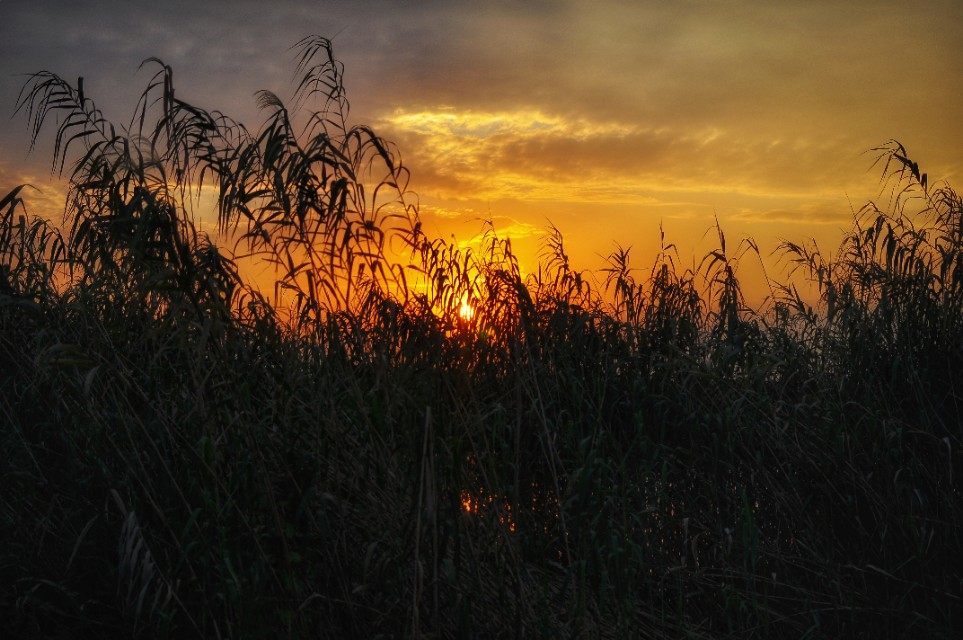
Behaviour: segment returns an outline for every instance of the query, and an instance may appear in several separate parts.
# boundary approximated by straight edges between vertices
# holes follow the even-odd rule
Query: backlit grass
[[[784,257],[819,291],[814,307],[786,282],[765,310],[747,308],[739,285],[738,262],[757,252],[750,240],[735,248],[718,228],[719,245],[694,272],[681,270],[672,244],[638,272],[629,251],[617,248],[598,277],[570,265],[561,233],[550,228],[536,273],[523,277],[509,240],[490,227],[479,253],[424,235],[399,152],[368,127],[351,125],[339,66],[326,39],[310,37],[297,47],[300,83],[291,102],[261,92],[264,122],[257,131],[182,101],[160,60],[128,128],[107,123],[83,89],[47,72],[30,77],[18,104],[36,139],[54,129],[55,162],[71,179],[64,221],[32,216],[29,187],[15,185],[0,201],[0,473],[0,634],[4,637],[531,637],[719,638],[958,637],[963,609],[963,456],[963,200],[949,185],[933,183],[896,141],[879,148],[885,202],[867,204],[835,253],[798,241],[783,244]],[[201,187],[217,189],[217,234],[203,232],[194,212]],[[273,292],[246,278],[243,264],[266,259],[278,273]]]

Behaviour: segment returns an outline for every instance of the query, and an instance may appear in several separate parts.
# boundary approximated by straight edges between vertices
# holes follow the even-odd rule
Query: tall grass
[[[751,242],[727,250],[725,234],[696,270],[680,270],[674,246],[667,243],[642,278],[624,248],[612,252],[601,283],[571,265],[560,232],[548,231],[536,273],[522,275],[510,241],[488,227],[481,251],[467,250],[424,235],[397,150],[366,127],[350,124],[342,70],[327,40],[310,37],[297,45],[300,82],[289,107],[274,94],[258,94],[265,120],[258,132],[176,97],[170,68],[158,61],[129,126],[119,131],[78,87],[45,72],[28,79],[19,103],[36,140],[54,120],[55,165],[70,176],[65,220],[51,222],[28,213],[29,188],[16,185],[0,202],[0,418],[2,433],[0,609],[4,637],[841,637],[957,637],[963,608],[961,418],[963,354],[963,201],[949,185],[933,186],[898,142],[879,148],[889,201],[864,207],[838,251],[828,256],[809,243],[785,243],[783,254],[820,292],[812,307],[786,282],[769,312],[747,308],[738,281],[738,261],[758,251]],[[200,190],[217,192],[217,229],[211,236],[194,216]],[[244,264],[255,258],[275,265],[276,292],[248,279]]]

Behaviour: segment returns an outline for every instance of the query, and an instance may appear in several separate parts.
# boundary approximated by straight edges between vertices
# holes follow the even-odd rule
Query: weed
[[[159,61],[127,129],[108,123],[83,89],[47,72],[30,77],[18,102],[36,139],[55,120],[54,164],[70,178],[64,221],[28,216],[25,185],[0,198],[0,408],[4,456],[0,497],[0,617],[4,635],[198,637],[556,636],[625,637],[956,637],[963,609],[961,535],[963,312],[963,201],[949,185],[935,185],[897,142],[878,149],[888,201],[863,207],[838,251],[828,258],[813,243],[784,243],[784,256],[820,293],[810,306],[791,283],[774,283],[775,301],[765,313],[746,306],[738,278],[738,261],[759,251],[749,240],[732,251],[717,223],[718,246],[694,270],[681,270],[674,246],[665,242],[644,278],[621,246],[610,255],[602,283],[571,265],[559,230],[549,229],[535,273],[522,275],[510,241],[487,224],[478,252],[424,235],[397,150],[368,127],[351,124],[341,68],[324,38],[307,38],[296,47],[300,81],[289,104],[267,91],[257,95],[265,121],[256,134],[225,115],[197,108],[175,95],[172,69]],[[200,190],[217,191],[216,234],[194,217]],[[278,275],[271,287],[251,279],[247,265],[266,260]]]

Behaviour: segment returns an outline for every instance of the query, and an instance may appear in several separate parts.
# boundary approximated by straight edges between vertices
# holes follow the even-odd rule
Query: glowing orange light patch
[[[464,511],[468,513],[472,513],[476,511],[477,508],[472,498],[471,494],[466,491],[461,491],[461,504]]]
[[[467,299],[463,298],[459,310],[459,315],[462,319],[466,321],[470,321],[473,317],[475,312],[474,308],[470,305]]]

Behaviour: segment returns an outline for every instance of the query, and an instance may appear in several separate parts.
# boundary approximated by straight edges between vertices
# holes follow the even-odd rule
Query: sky
[[[628,247],[642,280],[662,241],[676,245],[683,267],[697,268],[703,254],[717,246],[716,219],[725,233],[730,254],[743,238],[753,238],[764,259],[747,254],[740,265],[750,299],[757,301],[769,293],[761,274],[783,282],[786,264],[775,251],[783,239],[800,242],[813,238],[831,254],[866,201],[884,199],[872,149],[896,138],[934,181],[945,180],[958,190],[963,180],[963,1],[838,0],[484,1],[164,1],[0,0],[0,192],[27,181],[41,190],[27,196],[31,212],[62,212],[62,184],[52,172],[49,146],[30,147],[26,117],[14,113],[24,74],[47,69],[72,81],[83,75],[86,93],[115,123],[126,123],[152,72],[137,67],[152,55],[172,66],[178,97],[206,109],[223,111],[255,131],[262,122],[253,93],[266,88],[287,99],[294,91],[295,43],[308,34],[329,37],[343,66],[352,119],[394,142],[409,169],[426,231],[466,243],[476,241],[484,220],[491,220],[500,236],[511,237],[524,271],[534,270],[548,225],[559,228],[576,269],[599,269],[616,246]]]

